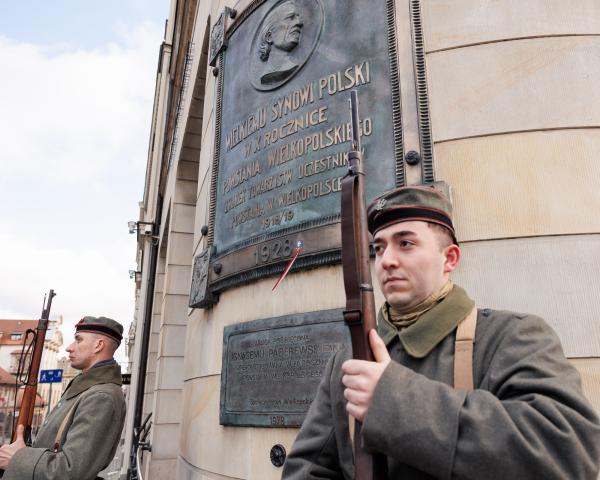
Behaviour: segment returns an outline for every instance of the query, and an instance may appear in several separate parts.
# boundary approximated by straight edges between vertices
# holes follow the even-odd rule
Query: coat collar
[[[116,362],[111,364],[90,368],[86,373],[82,373],[78,375],[71,381],[63,395],[66,400],[68,400],[78,395],[93,386],[97,384],[113,383],[119,386],[122,386],[122,379],[120,367]]]
[[[460,286],[454,285],[452,291],[437,305],[422,315],[417,322],[399,332],[383,315],[383,309],[387,308],[387,304],[383,305],[378,314],[378,331],[385,344],[389,345],[397,335],[408,354],[416,358],[422,358],[426,356],[450,333],[454,330],[457,326],[472,310],[474,303]]]

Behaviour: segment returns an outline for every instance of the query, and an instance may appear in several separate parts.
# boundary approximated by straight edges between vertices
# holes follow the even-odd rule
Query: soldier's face
[[[441,249],[436,233],[425,222],[417,221],[408,221],[392,225],[377,232],[374,239],[374,244],[376,253],[375,264],[375,270],[382,292],[389,304],[401,311],[407,311],[417,305],[442,287],[448,279],[449,272],[453,270],[458,260],[452,256],[459,254],[458,246],[454,245]]]
[[[272,45],[285,51],[289,51],[296,47],[300,41],[301,33],[303,25],[301,17],[294,4],[287,4],[280,7],[281,11],[280,12],[281,18],[274,24],[269,33]]]
[[[77,332],[73,341],[66,349],[69,355],[69,360],[72,367],[79,370],[86,371],[92,366],[95,358],[95,354],[98,349],[98,337],[94,333],[88,332]]]

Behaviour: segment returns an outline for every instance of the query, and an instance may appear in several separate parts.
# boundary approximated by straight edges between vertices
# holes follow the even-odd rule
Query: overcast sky
[[[63,316],[65,345],[71,342],[74,324],[84,315],[105,315],[121,321],[127,330],[132,319],[134,303],[134,281],[129,279],[128,270],[135,269],[135,238],[127,232],[127,221],[139,218],[138,203],[142,198],[158,53],[169,8],[169,0],[44,0],[11,2],[0,0],[0,268],[0,318],[39,318],[44,294],[52,287],[56,292],[51,317]],[[125,358],[121,347],[119,359]]]

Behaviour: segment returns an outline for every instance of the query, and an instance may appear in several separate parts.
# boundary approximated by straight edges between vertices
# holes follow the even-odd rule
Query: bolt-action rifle
[[[31,429],[33,418],[37,393],[37,382],[47,329],[48,329],[49,315],[53,297],[56,295],[51,288],[48,295],[44,300],[41,317],[38,322],[36,330],[28,329],[25,334],[17,372],[17,387],[15,393],[15,407],[17,402],[19,384],[25,385],[18,418],[16,424],[13,423],[13,429],[11,439],[11,443],[16,441],[18,425],[23,425],[24,429],[23,437],[26,445],[31,446]],[[4,470],[0,470],[0,479],[4,474]],[[31,359],[27,367],[27,362],[29,358]]]
[[[44,301],[41,317],[38,322],[36,330],[28,329],[26,332],[19,364],[17,376],[18,381],[25,385],[17,423],[13,429],[11,442],[15,442],[17,429],[19,425],[24,425],[24,437],[26,444],[30,445],[31,437],[31,427],[33,419],[37,389],[37,382],[48,324],[52,300],[55,294],[52,288]],[[31,360],[27,372],[22,371],[25,369],[27,360],[31,351]]]
[[[368,338],[369,330],[376,328],[375,302],[371,277],[366,205],[365,201],[364,172],[360,138],[358,99],[356,90],[352,90],[350,98],[352,142],[352,148],[348,155],[348,172],[342,180],[341,212],[343,276],[346,295],[346,308],[344,312],[344,319],[350,330],[353,355],[354,359],[374,361]],[[354,448],[355,480],[386,479],[385,471],[386,467],[385,458],[378,459],[366,452],[362,446],[361,423],[355,420],[354,431]]]

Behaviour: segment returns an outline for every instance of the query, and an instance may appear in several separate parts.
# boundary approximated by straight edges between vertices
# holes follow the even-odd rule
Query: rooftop
[[[0,319],[0,346],[5,345],[22,345],[24,337],[24,333],[29,329],[36,329],[39,320],[22,320]]]

